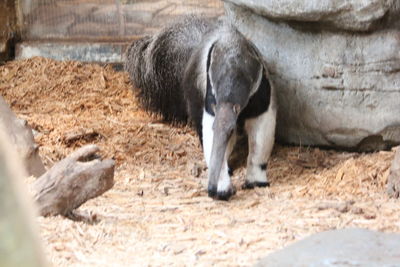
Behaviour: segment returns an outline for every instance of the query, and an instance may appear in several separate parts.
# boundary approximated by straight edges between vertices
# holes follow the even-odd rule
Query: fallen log
[[[34,199],[38,207],[39,214],[43,216],[58,215],[69,216],[73,210],[77,208],[90,199],[94,198],[102,194],[111,188],[114,183],[114,168],[115,164],[112,159],[103,160],[96,154],[100,149],[95,145],[88,145],[79,149],[64,159],[57,163],[43,175],[36,180],[33,186]]]
[[[393,160],[388,179],[387,189],[387,193],[388,193],[390,197],[399,198],[400,194],[400,147],[398,147]]]

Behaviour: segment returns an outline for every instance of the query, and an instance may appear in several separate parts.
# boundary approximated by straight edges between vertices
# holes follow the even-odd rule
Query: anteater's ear
[[[233,106],[233,110],[236,115],[239,115],[240,111],[240,105],[238,104],[234,104]]]

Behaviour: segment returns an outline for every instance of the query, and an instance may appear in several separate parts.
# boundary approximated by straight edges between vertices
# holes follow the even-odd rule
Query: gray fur
[[[127,50],[125,68],[127,70],[134,85],[141,90],[141,101],[145,108],[151,111],[161,114],[166,121],[171,122],[187,122],[188,117],[186,110],[186,106],[183,96],[182,82],[185,68],[194,49],[199,46],[205,34],[211,30],[214,25],[214,21],[206,20],[193,16],[189,16],[163,29],[159,33],[152,37],[145,37],[133,43]]]

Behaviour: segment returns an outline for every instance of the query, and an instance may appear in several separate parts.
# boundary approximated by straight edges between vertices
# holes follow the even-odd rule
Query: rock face
[[[279,251],[273,253],[260,261],[256,266],[292,267],[303,266],[319,266],[323,267],[346,266],[400,266],[400,256],[398,248],[400,247],[400,234],[391,234],[376,232],[364,229],[345,229],[343,230],[337,230],[319,233],[307,238]]]
[[[251,1],[239,0],[225,0],[225,7],[227,15],[242,33],[256,45],[264,57],[270,72],[272,81],[275,84],[279,103],[277,134],[278,140],[288,143],[307,145],[318,145],[363,150],[363,151],[384,149],[400,142],[400,19],[400,0],[340,0],[336,1],[322,0],[255,0]]]

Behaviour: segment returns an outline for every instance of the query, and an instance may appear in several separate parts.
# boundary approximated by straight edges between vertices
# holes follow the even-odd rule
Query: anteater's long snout
[[[228,174],[221,173],[223,168],[226,163],[228,154],[227,152],[229,141],[235,129],[238,116],[237,106],[230,103],[223,103],[217,106],[213,128],[213,139],[210,162],[209,171],[208,193],[210,197],[226,200],[233,194],[233,189],[229,187],[227,188],[219,188],[218,184],[223,177],[222,176]]]

